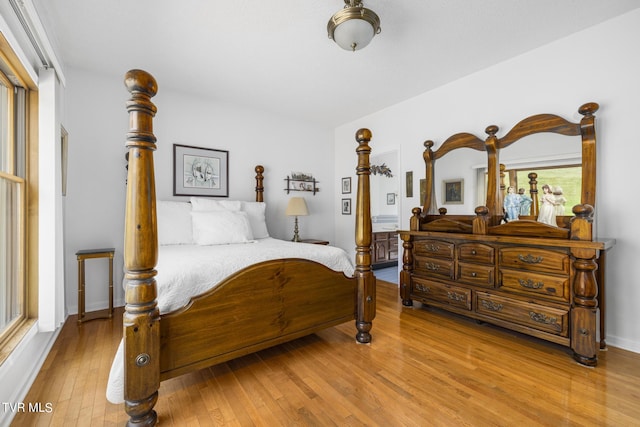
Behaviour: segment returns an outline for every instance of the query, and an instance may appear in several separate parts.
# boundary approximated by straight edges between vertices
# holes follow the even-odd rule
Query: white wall
[[[636,259],[640,249],[640,233],[637,226],[638,201],[630,184],[636,181],[633,174],[640,155],[637,130],[637,97],[640,92],[640,58],[637,53],[640,37],[640,9],[632,12],[499,64],[407,101],[335,129],[336,163],[336,180],[353,172],[354,133],[359,127],[367,127],[373,131],[372,147],[375,152],[386,151],[393,147],[399,148],[401,153],[400,175],[414,170],[414,198],[407,199],[401,186],[401,227],[408,229],[411,208],[419,205],[418,181],[424,174],[423,141],[433,139],[437,146],[454,133],[468,131],[484,139],[486,125],[497,124],[504,133],[522,118],[539,113],[555,113],[573,121],[579,121],[578,107],[586,102],[593,101],[600,103],[597,126],[598,148],[597,229],[598,236],[617,238],[617,245],[609,253],[606,275],[607,283],[606,327],[608,344],[640,353],[640,311],[637,307],[640,296],[640,264]],[[351,233],[336,234],[337,245],[350,248]],[[336,213],[336,226],[343,229],[353,225]]]
[[[173,143],[229,150],[229,199],[255,200],[255,164],[262,164],[265,168],[265,200],[267,204],[267,222],[272,237],[290,239],[293,234],[293,219],[284,215],[287,201],[284,178],[293,171],[311,173],[319,182],[320,193],[295,193],[305,197],[311,216],[299,218],[301,238],[333,238],[333,213],[334,175],[332,133],[329,129],[210,100],[187,95],[164,87],[162,81],[158,81],[159,92],[152,100],[158,108],[153,130],[158,140],[155,158],[156,192],[160,200],[188,198],[173,198]],[[66,107],[68,120],[63,124],[69,133],[68,180],[65,204],[65,256],[66,304],[69,313],[77,313],[77,271],[76,250],[113,247],[117,250],[114,265],[116,305],[122,305],[124,300],[121,284],[125,186],[125,137],[129,123],[125,102],[130,96],[123,84],[124,76],[104,76],[72,68],[67,71]],[[107,260],[87,260],[87,287],[86,306],[88,311],[107,307]]]

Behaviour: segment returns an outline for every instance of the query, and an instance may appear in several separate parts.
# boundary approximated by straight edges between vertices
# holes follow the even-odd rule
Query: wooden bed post
[[[256,175],[255,180],[256,178],[256,185],[255,189],[256,195],[256,202],[262,202],[264,201],[263,197],[264,189],[263,182],[264,176],[263,178],[264,167],[261,165],[257,165],[255,168]]]
[[[130,418],[128,426],[148,426],[156,424],[157,414],[153,409],[158,398],[160,363],[160,347],[159,310],[157,306],[157,293],[155,277],[158,254],[155,187],[153,153],[156,147],[152,121],[157,109],[150,99],[157,93],[157,83],[151,75],[141,70],[130,70],[125,77],[125,85],[132,96],[126,104],[130,117],[130,126],[126,145],[129,151],[129,157],[125,220],[124,262],[125,278],[125,309],[123,321],[124,349],[124,389],[125,409]]]
[[[359,129],[356,134],[356,139],[359,145],[356,151],[358,156],[357,175],[356,219],[355,230],[356,252],[356,261],[355,274],[357,281],[357,302],[356,325],[357,331],[356,340],[360,343],[371,343],[371,336],[370,332],[376,312],[376,280],[371,267],[372,260],[371,256],[372,230],[370,207],[370,157],[371,149],[368,144],[372,136],[371,131],[367,129]]]

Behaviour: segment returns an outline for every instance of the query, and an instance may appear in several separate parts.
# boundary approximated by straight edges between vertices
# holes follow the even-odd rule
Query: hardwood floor
[[[450,426],[455,425],[476,426],[629,426],[640,425],[640,354],[613,348],[601,353],[598,368],[586,368],[574,362],[566,348],[428,308],[402,308],[395,285],[378,282],[378,311],[372,332],[374,339],[372,345],[357,345],[354,340],[355,328],[352,322],[245,357],[163,382],[156,408],[161,426],[278,426],[346,426]],[[121,337],[121,311],[114,320],[88,322],[78,328],[75,317],[69,318],[24,403],[50,404],[50,413],[17,413],[12,426],[81,426],[124,425],[126,418],[122,405],[109,404],[104,396],[111,360]]]

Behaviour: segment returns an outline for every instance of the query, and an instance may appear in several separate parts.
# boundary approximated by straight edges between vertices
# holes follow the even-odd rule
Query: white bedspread
[[[160,247],[157,269],[158,306],[161,314],[176,310],[186,305],[192,297],[199,295],[211,289],[228,276],[250,265],[264,261],[285,258],[302,258],[318,262],[336,271],[341,271],[350,278],[354,272],[353,264],[344,250],[329,246],[289,242],[270,238],[256,240],[251,243],[224,245],[201,246],[197,245],[173,245]],[[109,401],[113,403],[123,403],[124,381],[123,343],[121,341],[112,365],[106,394]]]

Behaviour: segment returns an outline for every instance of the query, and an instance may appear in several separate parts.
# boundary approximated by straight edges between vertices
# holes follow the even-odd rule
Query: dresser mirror
[[[451,220],[469,222],[476,213],[476,208],[484,206],[488,209],[490,225],[497,225],[506,219],[503,203],[509,187],[514,187],[515,194],[521,189],[524,194],[518,200],[531,199],[529,213],[525,214],[526,206],[522,206],[522,214],[515,219],[537,220],[545,190],[542,186],[548,186],[550,193],[556,192],[554,204],[558,218],[556,226],[565,227],[573,215],[572,206],[585,203],[593,205],[595,198],[595,137],[592,133],[583,134],[579,124],[569,122],[555,115],[543,114],[527,118],[514,126],[511,130],[490,126],[485,131],[487,135],[484,140],[469,133],[459,133],[450,137],[434,150],[435,143],[426,141],[424,150],[426,187],[422,216],[433,218],[445,215]],[[464,186],[464,197],[462,203],[452,201],[446,191],[448,183],[458,181]],[[587,106],[583,121],[592,119]],[[582,174],[585,167],[594,173]],[[584,159],[585,152],[589,158]]]

